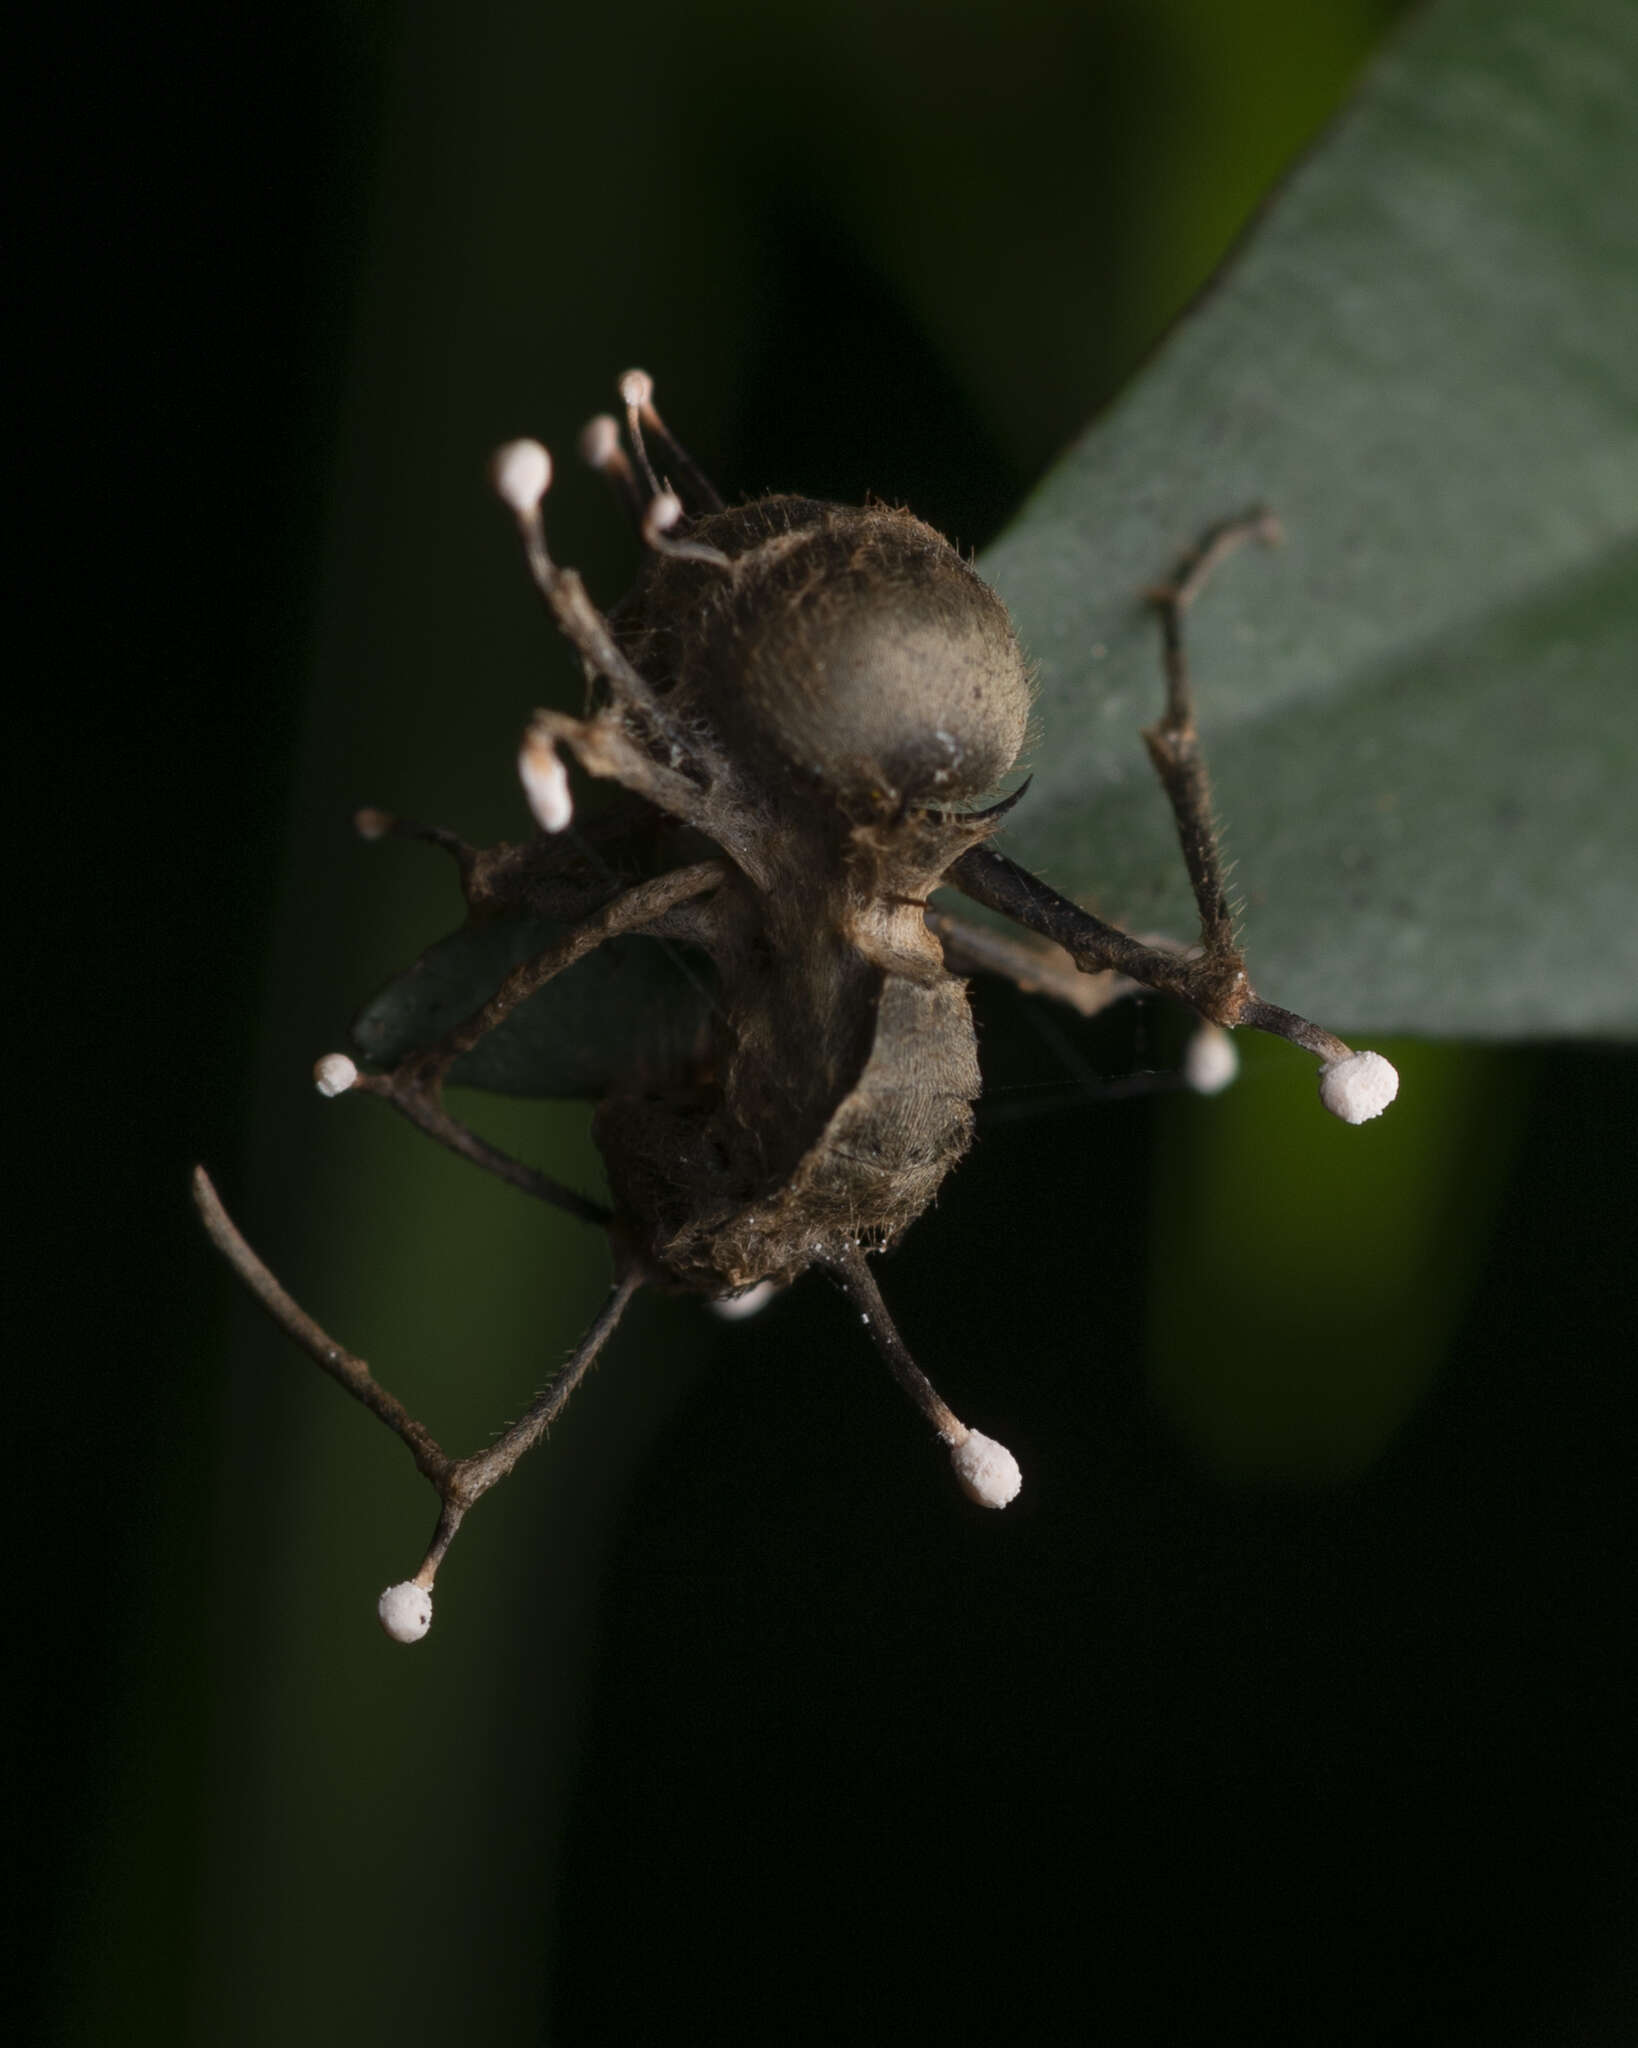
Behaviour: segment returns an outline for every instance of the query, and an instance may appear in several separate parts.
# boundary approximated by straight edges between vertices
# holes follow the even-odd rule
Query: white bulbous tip
[[[1227,1088],[1237,1076],[1239,1069],[1238,1049],[1228,1031],[1217,1025],[1206,1023],[1197,1029],[1186,1047],[1182,1065],[1183,1078],[1191,1091],[1212,1096]]]
[[[623,404],[629,407],[641,408],[651,403],[654,389],[653,380],[649,373],[639,368],[632,368],[622,374],[618,381],[618,390]]]
[[[532,728],[525,736],[519,751],[518,771],[529,808],[537,823],[549,834],[561,832],[572,822],[573,804],[566,769],[550,737]]]
[[[331,1098],[341,1095],[353,1087],[358,1079],[358,1070],[353,1060],[341,1052],[323,1055],[315,1064],[313,1071],[314,1085],[322,1097]]]
[[[367,841],[379,840],[390,833],[394,821],[391,814],[373,807],[365,807],[357,810],[353,817],[353,827],[358,836]]]
[[[1322,1066],[1319,1076],[1319,1096],[1325,1109],[1354,1126],[1379,1116],[1396,1097],[1399,1086],[1398,1072],[1386,1058],[1372,1051],[1359,1051]]]
[[[412,1581],[391,1585],[381,1593],[378,1602],[378,1618],[385,1633],[397,1643],[414,1643],[424,1638],[432,1625],[432,1600],[430,1592]]]
[[[650,535],[667,533],[678,524],[683,515],[683,508],[679,499],[670,491],[661,491],[649,503],[644,518],[645,529]]]
[[[764,1279],[739,1293],[711,1300],[708,1305],[712,1313],[724,1321],[737,1321],[753,1317],[769,1304],[780,1289],[772,1280]]]
[[[602,414],[591,418],[583,427],[579,440],[579,451],[582,459],[592,468],[602,471],[615,460],[619,452],[619,427],[613,416]]]
[[[1022,1477],[1020,1467],[1011,1452],[991,1438],[970,1430],[964,1441],[951,1449],[951,1461],[958,1483],[969,1498],[981,1506],[999,1509],[1010,1503],[1021,1491]]]
[[[543,444],[531,439],[519,439],[504,444],[490,457],[489,472],[491,484],[497,495],[517,517],[524,518],[536,513],[551,481],[552,468],[550,456]]]

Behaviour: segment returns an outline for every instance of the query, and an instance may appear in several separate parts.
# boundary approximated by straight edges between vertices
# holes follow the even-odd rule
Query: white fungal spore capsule
[[[352,1059],[341,1053],[330,1053],[321,1057],[315,1064],[313,1071],[314,1085],[322,1097],[333,1098],[346,1092],[354,1086],[358,1078],[358,1069]]]
[[[602,471],[614,462],[619,453],[619,426],[609,414],[596,415],[586,423],[580,435],[579,448],[582,459],[595,470]]]
[[[683,507],[680,500],[671,491],[662,491],[651,500],[644,517],[645,535],[667,533],[679,523],[683,515]]]
[[[384,1632],[396,1642],[413,1643],[425,1637],[432,1623],[432,1601],[430,1592],[412,1581],[391,1585],[379,1596],[378,1617]]]
[[[976,1431],[969,1431],[963,1442],[951,1448],[951,1461],[958,1483],[969,1498],[979,1505],[991,1508],[1002,1508],[1016,1498],[1021,1489],[1022,1475],[1016,1459],[1004,1445]]]
[[[618,388],[622,402],[629,407],[640,408],[651,403],[654,389],[652,376],[638,367],[623,372],[619,380]]]
[[[1183,1077],[1188,1087],[1196,1093],[1211,1095],[1221,1092],[1236,1078],[1239,1068],[1238,1051],[1229,1032],[1217,1025],[1205,1023],[1197,1028],[1187,1045],[1182,1064]]]
[[[1326,1064],[1319,1072],[1320,1101],[1328,1111],[1354,1126],[1379,1116],[1396,1097],[1400,1081],[1396,1070],[1386,1058],[1372,1051],[1360,1051]]]
[[[525,735],[519,753],[518,772],[531,813],[544,831],[555,835],[568,827],[573,817],[573,803],[566,769],[549,735],[532,728]]]
[[[550,454],[541,442],[525,438],[505,443],[490,458],[489,474],[492,487],[505,505],[518,517],[526,517],[536,512],[550,484],[552,471]]]
[[[773,1281],[765,1279],[736,1294],[712,1299],[708,1305],[713,1314],[725,1321],[744,1320],[756,1315],[781,1291]]]

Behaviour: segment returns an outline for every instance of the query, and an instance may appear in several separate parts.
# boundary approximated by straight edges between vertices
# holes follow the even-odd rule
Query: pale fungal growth
[[[552,469],[549,453],[540,442],[525,438],[504,444],[494,452],[489,465],[490,482],[498,497],[520,519],[535,515],[550,485]]]
[[[676,495],[669,491],[662,491],[651,500],[644,515],[643,528],[645,539],[652,543],[656,536],[667,533],[679,523],[683,516],[683,507]]]
[[[346,1092],[354,1086],[358,1079],[358,1070],[353,1060],[343,1053],[331,1053],[323,1056],[315,1063],[313,1071],[314,1085],[320,1095],[326,1098],[333,1098]]]
[[[1319,1093],[1323,1108],[1353,1126],[1378,1117],[1396,1098],[1400,1081],[1395,1067],[1380,1054],[1366,1050],[1352,1053],[1323,1065],[1319,1077]]]
[[[382,1628],[393,1641],[407,1644],[419,1641],[426,1636],[432,1624],[432,1600],[430,1591],[412,1580],[388,1586],[379,1597],[377,1611]]]
[[[749,1319],[766,1307],[780,1290],[773,1281],[764,1279],[741,1292],[711,1300],[708,1305],[714,1315],[725,1321],[735,1321]]]
[[[1183,1079],[1192,1091],[1204,1095],[1213,1095],[1226,1089],[1236,1077],[1239,1069],[1238,1051],[1230,1034],[1220,1026],[1204,1022],[1193,1034],[1185,1051],[1182,1066]]]
[[[1017,1497],[1021,1489],[1022,1475],[1016,1459],[1005,1446],[979,1432],[969,1430],[964,1439],[951,1447],[951,1463],[962,1491],[978,1505],[999,1510]]]
[[[594,417],[585,424],[579,439],[579,450],[582,460],[590,467],[600,472],[623,463],[618,424],[611,415],[601,414]]]
[[[521,744],[518,761],[518,772],[531,813],[545,833],[556,834],[567,828],[573,817],[573,803],[566,769],[549,734],[536,725],[527,730]]]
[[[419,1641],[431,1627],[433,1578],[468,1512],[546,1436],[644,1286],[691,1294],[737,1320],[815,1267],[836,1284],[973,1503],[998,1510],[1020,1494],[1020,1465],[1002,1444],[965,1426],[917,1363],[881,1297],[870,1263],[922,1215],[971,1141],[981,1074],[964,976],[982,970],[1061,996],[1085,1017],[1141,987],[1181,1000],[1201,1023],[1182,1060],[1189,1086],[1214,1093],[1235,1071],[1229,1030],[1253,1028],[1285,1039],[1320,1063],[1323,1106],[1353,1124],[1380,1114],[1398,1090],[1390,1064],[1260,995],[1248,975],[1218,844],[1185,644],[1185,620],[1217,566],[1240,545],[1278,536],[1266,511],[1232,519],[1205,537],[1149,597],[1157,611],[1165,702],[1144,738],[1177,830],[1200,921],[1195,945],[1145,940],[1110,925],[998,851],[990,839],[1025,790],[987,802],[1020,757],[1033,704],[1028,662],[1000,598],[936,530],[889,504],[839,507],[787,492],[728,506],[655,409],[653,379],[632,369],[619,382],[624,421],[597,415],[579,441],[646,545],[639,577],[609,613],[549,548],[543,506],[553,466],[541,442],[520,438],[496,450],[488,474],[515,523],[529,579],[588,678],[584,713],[537,712],[520,744],[517,770],[538,831],[521,843],[477,848],[453,831],[371,808],[355,816],[360,834],[432,844],[455,862],[472,927],[540,922],[539,947],[462,1005],[429,995],[438,947],[397,988],[417,988],[393,1053],[363,1032],[370,1071],[332,1052],[313,1071],[320,1092],[378,1097],[430,1138],[522,1192],[605,1233],[614,1271],[606,1300],[575,1349],[514,1422],[467,1456],[452,1455],[358,1357],[300,1306],[246,1243],[201,1167],[193,1191],[205,1230],[251,1295],[313,1363],[399,1439],[439,1506],[420,1567],[379,1597],[379,1620],[395,1641]],[[584,1046],[610,1200],[595,1199],[499,1149],[453,1114],[443,1093],[486,1039],[559,977],[616,944],[628,961],[671,947],[710,1017],[648,1016],[644,978],[605,955],[612,1024]],[[624,794],[575,835],[569,761]],[[1017,927],[1013,937],[928,902],[946,885]]]
[[[672,559],[707,563],[720,568],[731,567],[731,558],[719,549],[700,542],[670,538],[672,530],[684,522],[685,509],[680,499],[670,489],[660,489],[652,496],[642,514],[640,532],[645,546]]]

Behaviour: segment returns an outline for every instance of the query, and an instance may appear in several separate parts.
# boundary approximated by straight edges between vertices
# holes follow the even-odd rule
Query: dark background
[[[966,1510],[841,1305],[816,1281],[731,1331],[686,1304],[641,1304],[572,1416],[461,1538],[428,1643],[403,1653],[374,1630],[374,1592],[418,1560],[432,1506],[399,1449],[254,1319],[200,1245],[184,1197],[197,1156],[302,1298],[457,1446],[519,1409],[602,1293],[602,1251],[356,1103],[319,1104],[305,1075],[370,988],[457,916],[450,882],[418,848],[357,846],[350,807],[389,802],[492,836],[522,827],[508,766],[523,711],[573,688],[482,487],[482,454],[504,433],[541,431],[561,458],[549,510],[558,551],[612,596],[631,556],[571,441],[627,362],[645,361],[684,437],[729,488],[891,495],[980,547],[1173,317],[1266,188],[1339,102],[1395,10],[1367,4],[893,6],[532,9],[337,7],[100,48],[77,125],[64,292],[41,317],[87,363],[62,421],[70,502],[44,538],[77,569],[25,789],[73,824],[71,884],[18,832],[57,1003],[20,1049],[19,1110],[47,1112],[33,1203],[46,1240],[19,1287],[28,1731],[19,1747],[21,1922],[46,2038],[190,2041],[795,2038],[1623,2042],[1634,1996],[1634,1407],[1629,1334],[1631,1058],[1605,1049],[1397,1048],[1408,1086],[1367,1167],[1271,1046],[1220,1103],[1101,1085],[1176,1056],[1176,1026],[1153,1004],[1084,1032],[992,991],[980,1011],[989,1099],[978,1150],[881,1276],[906,1336],[957,1407],[1018,1450],[1029,1490],[1003,1518]],[[581,1110],[488,1105],[485,1128],[571,1178],[594,1178]]]

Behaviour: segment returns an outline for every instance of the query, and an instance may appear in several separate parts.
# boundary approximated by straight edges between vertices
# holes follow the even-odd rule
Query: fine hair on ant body
[[[1389,1064],[1256,995],[1235,939],[1185,652],[1184,618],[1220,561],[1244,541],[1277,537],[1265,512],[1219,526],[1152,598],[1161,623],[1165,708],[1144,739],[1175,819],[1201,922],[1195,948],[1133,938],[1061,896],[989,843],[1022,795],[972,809],[1017,762],[1032,705],[1027,665],[1004,604],[953,546],[907,511],[774,495],[729,508],[662,422],[645,372],[620,379],[626,429],[604,415],[584,429],[580,449],[628,508],[646,549],[634,589],[607,615],[548,550],[542,513],[552,462],[538,441],[511,442],[491,460],[492,485],[516,522],[531,580],[586,671],[585,714],[537,711],[522,741],[518,771],[538,830],[528,841],[476,850],[448,831],[365,810],[358,830],[436,843],[457,861],[471,925],[546,918],[555,936],[508,972],[481,1007],[364,1069],[347,1054],[327,1054],[314,1070],[320,1092],[377,1094],[446,1147],[607,1233],[616,1271],[609,1298],[569,1361],[519,1420],[482,1452],[456,1459],[292,1299],[238,1233],[201,1167],[194,1193],[210,1235],[264,1307],[334,1377],[401,1436],[441,1499],[435,1534],[416,1575],[380,1596],[382,1625],[399,1641],[427,1633],[435,1573],[465,1514],[547,1432],[643,1285],[697,1295],[742,1310],[816,1266],[843,1288],[889,1368],[949,1451],[960,1486],[979,1505],[1002,1508],[1022,1484],[1011,1453],[957,1418],[913,1359],[884,1304],[868,1261],[920,1215],[970,1143],[980,1078],[964,975],[992,971],[1090,1013],[1139,988],[1191,1005],[1218,1046],[1223,1031],[1245,1025],[1286,1038],[1319,1058],[1321,1101],[1350,1123],[1379,1114],[1398,1085]],[[608,1170],[612,1209],[499,1152],[444,1108],[445,1078],[543,990],[599,953],[637,940],[660,941],[700,962],[705,1001],[672,1003],[598,1087],[593,1132]],[[580,834],[564,757],[623,792]],[[946,885],[1022,928],[1025,939],[928,903]]]

